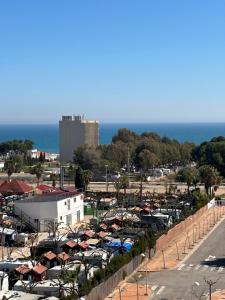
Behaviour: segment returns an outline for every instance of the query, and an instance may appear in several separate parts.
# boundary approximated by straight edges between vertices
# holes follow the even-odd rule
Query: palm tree
[[[140,201],[142,201],[143,189],[143,182],[147,182],[147,177],[148,177],[146,173],[140,172],[142,173],[138,174],[137,179],[138,182],[139,180],[140,184],[139,194],[140,196]]]
[[[120,178],[116,178],[116,180],[114,182],[114,186],[116,190],[117,198],[117,202],[119,198],[119,195],[121,187]]]
[[[8,176],[8,180],[9,182],[12,175],[14,171],[15,173],[15,162],[11,159],[9,159],[5,161],[4,168],[6,171]]]
[[[209,165],[204,165],[199,168],[200,180],[204,183],[206,192],[208,195],[212,196],[213,194],[212,188],[216,185],[220,183],[221,179],[221,178],[218,171],[213,167]]]
[[[89,170],[84,170],[83,172],[83,176],[85,188],[85,192],[86,191],[90,182],[93,177],[93,175],[91,171]]]
[[[56,185],[57,175],[55,173],[51,173],[50,175],[50,179],[52,182],[52,186],[55,187]]]
[[[39,185],[39,182],[43,172],[43,168],[41,164],[42,163],[39,163],[32,168],[32,172],[31,173],[36,175],[37,181],[37,185]]]
[[[190,192],[190,188],[193,184],[195,187],[196,188],[199,181],[199,172],[196,168],[192,168],[188,167],[179,171],[178,176],[177,174],[177,179],[182,182],[186,182],[188,190],[188,195]]]
[[[125,175],[123,177],[122,175],[119,179],[121,187],[122,188],[124,189],[124,195],[126,195],[126,191],[129,186],[129,177]]]

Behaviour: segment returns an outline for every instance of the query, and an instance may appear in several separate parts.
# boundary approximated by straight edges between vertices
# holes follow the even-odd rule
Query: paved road
[[[208,237],[194,253],[174,270],[163,270],[159,272],[151,272],[148,277],[148,283],[154,291],[150,299],[166,300],[181,299],[187,300],[196,299],[208,299],[209,292],[209,288],[204,279],[209,280],[216,281],[212,288],[213,291],[223,289],[225,289],[225,218],[211,233]],[[140,274],[140,282],[145,285],[146,279],[144,274]]]

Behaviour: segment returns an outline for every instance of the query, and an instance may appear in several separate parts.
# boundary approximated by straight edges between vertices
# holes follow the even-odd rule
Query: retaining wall
[[[160,251],[166,248],[171,240],[175,240],[178,235],[182,232],[186,233],[188,229],[195,224],[199,224],[199,219],[202,215],[208,211],[209,211],[211,217],[209,221],[211,225],[212,224],[214,220],[214,208],[208,209],[207,205],[200,209],[194,214],[188,217],[183,221],[182,221],[171,229],[165,234],[164,234],[157,239],[156,244],[156,251]]]

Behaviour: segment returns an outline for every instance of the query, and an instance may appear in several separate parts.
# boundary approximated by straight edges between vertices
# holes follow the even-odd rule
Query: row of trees
[[[22,168],[22,160],[20,156],[17,155],[5,161],[4,170],[6,171],[8,176],[8,179],[9,181],[13,173],[17,173],[21,172]],[[35,174],[39,185],[39,182],[43,173],[44,169],[41,163],[40,162],[35,165],[30,167],[29,170],[31,174]],[[51,178],[52,180],[56,180],[56,178]]]
[[[33,141],[29,140],[13,140],[11,141],[7,141],[0,143],[0,155],[5,155],[11,151],[12,151],[17,154],[22,154],[26,155],[27,151],[32,149],[34,144]]]
[[[177,179],[181,181],[186,182],[189,190],[192,185],[196,187],[199,182],[204,183],[207,194],[212,195],[213,191],[221,182],[223,177],[225,177],[225,137],[220,136],[214,138],[209,141],[204,142],[200,145],[193,148],[192,153],[192,158],[196,163],[198,167],[192,168],[185,168],[180,171],[177,176]]]
[[[225,138],[223,137],[216,137],[207,142],[205,142],[198,146],[194,148],[192,154],[193,158],[200,166],[205,165],[210,165],[217,169],[224,178],[225,174]]]
[[[194,167],[190,167],[184,168],[179,171],[177,175],[177,180],[186,183],[188,188],[188,193],[190,193],[190,186],[194,186],[196,190],[198,183],[204,183],[206,192],[208,195],[212,196],[215,188],[221,181],[221,177],[217,169],[210,165],[203,165],[198,168]]]
[[[117,134],[113,137],[111,145],[101,145],[96,148],[85,145],[80,146],[74,153],[74,163],[78,165],[83,169],[92,171],[96,176],[99,174],[103,174],[107,164],[109,171],[117,171],[124,167],[133,165],[134,166],[145,171],[154,167],[162,165],[175,164],[179,164],[184,165],[192,159],[191,154],[195,146],[193,143],[180,143],[177,141],[165,137],[161,138],[157,133],[144,133],[139,135],[127,129],[119,129]]]
[[[127,129],[120,129],[117,134],[113,137],[111,145],[102,145],[96,148],[85,145],[80,146],[74,153],[74,163],[79,166],[84,170],[90,170],[95,178],[105,173],[106,164],[109,172],[121,171],[121,167],[134,166],[140,170],[142,174],[155,167],[165,165],[178,165],[185,166],[192,161],[196,161],[197,168],[185,168],[179,172],[177,179],[187,183],[189,189],[191,185],[196,187],[199,182],[204,183],[207,193],[212,193],[212,187],[220,183],[221,179],[220,175],[225,176],[225,137],[217,137],[208,142],[205,142],[198,146],[193,143],[182,143],[165,137],[161,137],[155,133],[144,133],[140,135]]]

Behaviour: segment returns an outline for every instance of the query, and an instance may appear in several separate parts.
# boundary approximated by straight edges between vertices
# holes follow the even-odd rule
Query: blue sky
[[[101,0],[38,0],[34,1],[26,0],[0,0],[0,123],[56,123],[62,114],[85,113],[87,118],[98,119],[102,122],[225,122],[225,0],[219,0]]]

